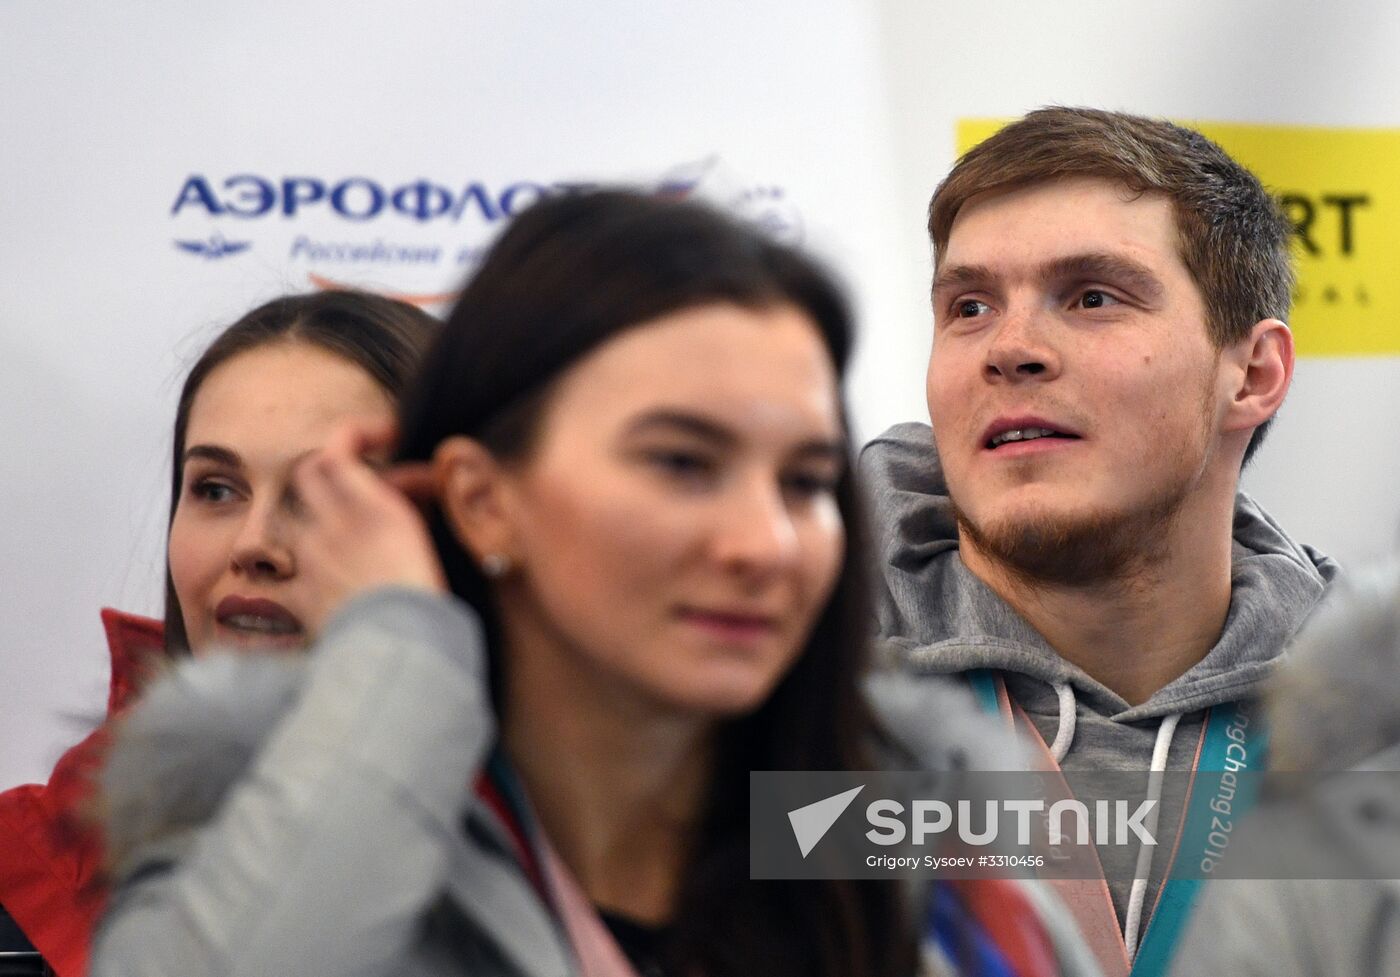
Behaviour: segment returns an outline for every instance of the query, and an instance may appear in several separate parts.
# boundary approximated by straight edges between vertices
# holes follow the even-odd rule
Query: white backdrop
[[[495,214],[553,182],[620,178],[681,181],[783,227],[827,256],[853,284],[866,333],[850,391],[862,435],[924,414],[922,376],[929,338],[923,208],[952,159],[957,118],[1012,115],[1046,102],[1094,104],[1180,118],[1400,127],[1400,15],[1384,2],[1316,13],[1304,2],[1041,3],[824,0],[513,2],[405,2],[366,11],[322,0],[292,4],[183,2],[120,4],[0,0],[0,428],[5,571],[0,619],[0,786],[45,777],[53,760],[102,710],[108,674],[96,609],[103,604],[159,614],[170,423],[181,374],[215,329],[273,293],[310,288],[310,275],[421,295],[450,291],[501,222]],[[1303,361],[1292,398],[1247,483],[1295,534],[1349,561],[1378,554],[1390,545],[1399,507],[1391,490],[1400,453],[1383,433],[1400,386],[1400,360]]]

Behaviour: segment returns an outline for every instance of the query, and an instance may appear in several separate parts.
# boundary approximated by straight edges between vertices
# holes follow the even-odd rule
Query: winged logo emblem
[[[206,241],[192,240],[175,240],[174,244],[179,248],[189,253],[201,256],[207,260],[216,260],[245,251],[251,246],[251,242],[245,241],[241,242],[229,241],[216,232]]]

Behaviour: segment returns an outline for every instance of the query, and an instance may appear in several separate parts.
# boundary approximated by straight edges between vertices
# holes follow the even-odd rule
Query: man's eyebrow
[[[1054,259],[1044,263],[1038,268],[1038,276],[1045,281],[1072,279],[1102,279],[1107,284],[1117,284],[1146,301],[1158,301],[1166,290],[1159,277],[1145,265],[1124,256],[1103,252],[1087,252]],[[933,294],[955,288],[985,287],[999,278],[990,267],[983,265],[954,265],[938,272],[933,283]]]
[[[932,293],[937,293],[954,287],[961,288],[977,285],[983,285],[997,278],[990,268],[984,265],[955,265],[938,271],[932,286]]]
[[[1125,256],[1101,252],[1089,252],[1056,259],[1043,264],[1040,269],[1041,276],[1047,281],[1066,280],[1101,280],[1106,284],[1117,284],[1145,301],[1158,301],[1166,290],[1159,277],[1148,267]]]
[[[222,446],[209,444],[199,444],[187,448],[182,458],[182,464],[186,464],[193,459],[204,459],[219,464],[235,468],[242,467],[242,459],[238,453],[228,448]]]

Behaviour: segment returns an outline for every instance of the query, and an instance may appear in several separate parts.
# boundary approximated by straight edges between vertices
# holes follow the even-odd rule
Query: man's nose
[[[989,381],[1014,383],[1029,380],[1048,380],[1060,375],[1061,359],[1057,348],[1051,340],[1051,326],[1044,311],[1033,309],[1009,310],[997,326],[987,349],[984,372]]]

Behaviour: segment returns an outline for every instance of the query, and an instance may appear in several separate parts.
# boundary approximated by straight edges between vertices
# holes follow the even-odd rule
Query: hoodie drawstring
[[[1077,706],[1072,687],[1067,683],[1051,683],[1059,699],[1059,723],[1054,741],[1049,748],[1056,764],[1061,764],[1070,750],[1076,730]]]
[[[1154,851],[1144,840],[1140,845],[1124,926],[1124,942],[1130,962],[1136,957],[1139,932]],[[1146,818],[1147,833],[1155,837],[1157,829],[1163,778],[1174,733],[1181,718],[1179,714],[1171,714],[1164,717],[1159,727],[1153,752],[1147,799],[1155,801]]]
[[[1155,849],[1144,841],[1140,845],[1123,928],[1124,944],[1130,963],[1136,956],[1151,866]],[[1151,762],[1147,799],[1155,802],[1144,820],[1148,835],[1155,837],[1159,820],[1163,781],[1171,746],[1181,715],[1169,714],[1162,719],[1158,729]],[[1056,764],[1062,764],[1072,745],[1076,730],[1077,703],[1072,686],[1068,683],[1051,682],[1058,699],[1058,725],[1053,743],[1048,748]]]

